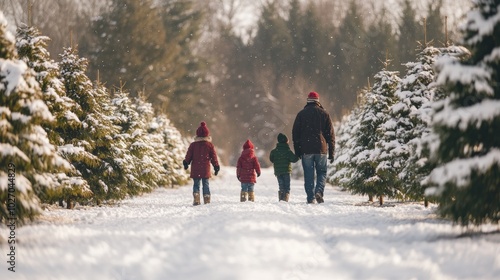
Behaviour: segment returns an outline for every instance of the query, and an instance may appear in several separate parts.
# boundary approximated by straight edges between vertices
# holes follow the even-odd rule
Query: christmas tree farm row
[[[500,139],[498,135],[500,121],[500,0],[477,0],[475,6],[468,14],[463,30],[462,47],[453,46],[440,48],[426,46],[421,49],[416,62],[407,63],[405,75],[400,79],[399,73],[385,69],[376,74],[374,86],[366,89],[360,96],[360,103],[343,120],[338,132],[337,151],[333,171],[329,176],[330,183],[339,185],[352,192],[379,198],[382,204],[384,197],[416,201],[429,200],[438,203],[438,211],[440,215],[462,225],[490,223],[498,223],[500,219]]]
[[[42,203],[56,203],[65,204],[70,208],[77,202],[96,205],[147,192],[158,187],[179,185],[187,182],[188,176],[182,168],[182,158],[186,142],[166,116],[155,114],[151,105],[142,98],[131,98],[123,89],[117,89],[112,93],[101,83],[92,81],[86,76],[87,60],[78,56],[74,48],[66,48],[57,63],[50,59],[46,46],[48,38],[39,34],[35,27],[19,27],[15,37],[8,31],[5,19],[0,12],[0,221],[15,218],[21,223],[34,218],[40,211]]]

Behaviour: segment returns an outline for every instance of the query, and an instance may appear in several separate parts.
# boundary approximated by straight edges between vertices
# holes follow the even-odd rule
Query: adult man
[[[295,154],[302,159],[302,164],[304,172],[304,186],[308,203],[324,203],[323,194],[326,181],[327,167],[327,157],[333,163],[335,143],[334,131],[331,119],[329,115],[319,102],[319,94],[315,92],[309,92],[307,100],[307,104],[297,115],[293,126],[292,135]],[[315,170],[316,172],[316,187],[314,183]]]

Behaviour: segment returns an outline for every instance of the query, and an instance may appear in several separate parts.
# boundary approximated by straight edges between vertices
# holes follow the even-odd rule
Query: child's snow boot
[[[204,204],[206,204],[210,203],[210,195],[203,195]]]
[[[200,205],[200,193],[193,193],[194,200],[193,202],[193,206]]]
[[[252,191],[253,192],[248,192],[248,201],[254,202],[254,192]]]
[[[287,192],[283,194],[283,200],[286,202],[290,201],[289,200],[289,196],[291,195]]]
[[[247,199],[247,194],[249,193],[242,191],[241,190],[240,197],[240,202],[245,202]]]
[[[284,199],[284,192],[280,191],[278,192],[279,196],[279,201],[285,200]]]

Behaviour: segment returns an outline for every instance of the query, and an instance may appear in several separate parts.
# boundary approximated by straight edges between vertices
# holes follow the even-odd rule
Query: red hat
[[[313,91],[314,92],[310,92],[308,95],[307,101],[310,102],[318,102],[319,100],[319,95],[318,93]]]
[[[196,131],[196,136],[199,137],[207,137],[209,136],[209,132],[208,127],[207,127],[205,122],[201,122],[200,126]]]
[[[253,143],[249,140],[248,140],[244,143],[243,148],[244,149],[253,149],[254,147]]]

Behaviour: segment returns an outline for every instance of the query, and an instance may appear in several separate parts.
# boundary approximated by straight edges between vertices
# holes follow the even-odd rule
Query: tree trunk
[[[383,205],[384,201],[383,197],[381,194],[379,197],[379,201],[380,205]]]
[[[424,205],[427,209],[429,205],[429,202],[426,197],[424,200]]]
[[[369,195],[369,200],[367,201],[372,202],[374,201],[373,195]]]

